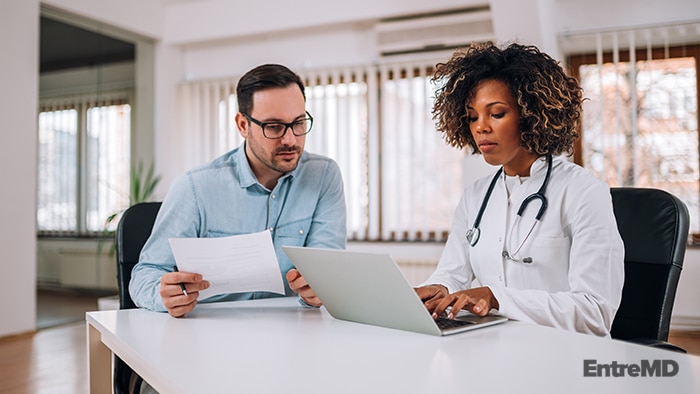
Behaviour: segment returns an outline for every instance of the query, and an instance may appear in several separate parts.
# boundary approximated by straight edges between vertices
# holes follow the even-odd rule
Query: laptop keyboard
[[[446,329],[463,326],[465,325],[474,324],[474,322],[461,320],[455,320],[444,318],[439,318],[435,321],[440,329]]]

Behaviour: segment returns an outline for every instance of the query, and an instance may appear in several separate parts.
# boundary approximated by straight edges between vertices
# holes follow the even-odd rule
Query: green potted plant
[[[161,180],[161,176],[154,173],[154,166],[152,161],[145,174],[143,163],[139,162],[131,171],[131,181],[129,201],[129,205],[111,214],[106,218],[100,243],[98,246],[98,255],[101,254],[104,240],[113,238],[115,230],[110,229],[113,223],[118,222],[122,214],[128,207],[138,203],[150,201],[153,193]],[[116,245],[112,244],[109,255],[113,257],[116,251]]]

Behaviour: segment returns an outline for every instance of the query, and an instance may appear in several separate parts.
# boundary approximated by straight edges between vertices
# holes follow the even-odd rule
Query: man
[[[181,317],[195,308],[199,291],[210,286],[198,273],[175,272],[175,262],[168,242],[169,238],[218,237],[270,230],[281,273],[285,275],[285,295],[298,294],[302,302],[312,306],[321,306],[320,301],[281,249],[282,245],[306,246],[328,248],[344,248],[346,236],[346,215],[342,179],[338,165],[331,159],[303,151],[306,135],[311,130],[313,119],[305,109],[304,82],[285,66],[268,64],[254,68],[241,78],[237,87],[238,112],[235,117],[237,127],[245,141],[241,146],[210,162],[190,170],[175,181],[162,204],[151,235],[144,247],[139,262],[133,270],[129,288],[132,299],[139,307],[159,311],[167,311],[174,317]],[[252,299],[279,296],[272,293],[256,292],[213,296],[202,302]]]

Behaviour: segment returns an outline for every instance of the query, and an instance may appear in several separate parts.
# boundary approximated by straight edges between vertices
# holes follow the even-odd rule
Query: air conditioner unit
[[[374,28],[378,52],[384,56],[449,49],[468,45],[473,42],[482,42],[495,40],[490,8],[487,6],[472,8],[425,15],[417,15],[378,21]]]

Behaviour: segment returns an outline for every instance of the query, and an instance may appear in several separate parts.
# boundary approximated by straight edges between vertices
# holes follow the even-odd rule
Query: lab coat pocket
[[[523,250],[520,254],[524,256],[532,257],[532,266],[538,266],[547,270],[552,270],[556,272],[562,272],[567,273],[568,267],[570,248],[570,240],[565,237],[535,237],[529,245],[524,245]]]
[[[534,261],[530,264],[523,264],[524,275],[522,288],[534,288],[546,290],[552,292],[569,290],[568,279],[569,262],[570,258],[570,239],[563,237],[545,238],[539,237],[530,244],[525,252],[524,256],[531,256]]]

